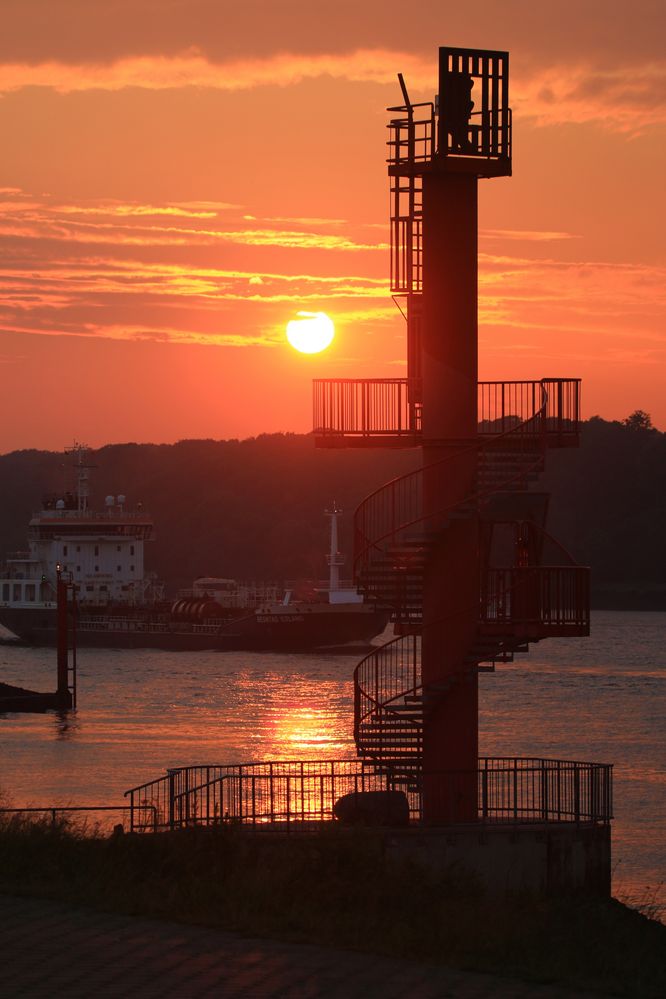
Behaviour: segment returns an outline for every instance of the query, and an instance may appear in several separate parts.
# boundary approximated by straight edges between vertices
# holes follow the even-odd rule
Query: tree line
[[[106,495],[125,494],[129,509],[140,503],[154,518],[157,539],[146,547],[146,566],[164,580],[171,594],[201,575],[282,581],[325,577],[329,526],[323,512],[335,502],[344,510],[341,541],[350,574],[353,543],[353,510],[366,495],[390,479],[418,466],[418,452],[377,450],[318,450],[311,435],[274,434],[238,441],[188,440],[172,445],[130,444],[104,446],[92,455],[91,502],[102,509]],[[646,413],[619,423],[594,417],[584,424],[581,449],[550,451],[538,489],[551,492],[548,529],[580,563],[591,565],[595,606],[666,609],[666,435],[652,428]],[[0,555],[26,547],[26,529],[30,514],[40,508],[42,495],[73,488],[73,472],[68,458],[61,454],[30,450],[0,455]]]

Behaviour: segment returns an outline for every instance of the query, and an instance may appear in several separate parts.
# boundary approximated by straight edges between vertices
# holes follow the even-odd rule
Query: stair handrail
[[[545,452],[545,416],[548,403],[548,393],[543,383],[548,379],[542,379],[540,383],[542,395],[542,400],[540,408],[520,423],[498,435],[490,438],[477,438],[474,443],[425,466],[420,467],[402,476],[398,476],[374,490],[364,499],[355,512],[354,519],[356,525],[362,509],[379,495],[400,483],[423,476],[425,472],[471,453],[493,448],[500,450],[498,443],[512,436],[524,441],[527,437],[523,430],[532,422],[538,422],[537,433],[531,436],[539,441],[539,458],[526,468],[521,469],[501,484],[505,487],[529,474],[530,470],[539,468]],[[354,554],[354,576],[367,551],[374,549],[381,552],[380,542],[395,536],[400,532],[431,519],[440,518],[468,502],[475,501],[499,491],[498,487],[491,487],[471,494],[439,511],[422,515],[400,525],[370,541],[363,535],[365,545],[361,551]],[[359,530],[356,526],[356,536],[359,537]]]
[[[414,663],[408,667],[414,681],[411,685],[385,699],[380,700],[378,696],[373,696],[361,682],[360,678],[367,664],[373,660],[377,661],[376,670],[379,666],[379,656],[386,653],[389,648],[411,639],[413,642],[412,653],[416,657],[419,651],[419,644],[424,627],[443,626],[460,615],[469,613],[475,609],[476,605],[460,608],[450,614],[421,626],[420,634],[413,632],[395,637],[367,654],[357,664],[353,676],[355,694],[358,689],[371,706],[360,718],[359,705],[355,695],[354,726],[354,738],[358,734],[361,722],[375,710],[387,711],[394,715],[399,714],[390,708],[392,702],[423,690],[423,683],[417,683],[417,667]],[[575,567],[584,571],[587,567],[579,565],[565,547],[544,529],[538,525],[534,525],[537,530],[557,547],[569,561],[562,566],[550,564],[520,567],[512,566],[495,568],[509,572],[520,568],[536,570],[567,568]],[[451,673],[451,679],[460,679],[469,673],[476,671],[474,666]],[[513,585],[506,587],[500,595],[506,601],[515,591],[518,585],[518,579]],[[411,724],[416,728],[420,727],[415,719],[403,719],[407,724]],[[477,665],[485,660],[479,658]],[[486,571],[495,567],[486,566]]]

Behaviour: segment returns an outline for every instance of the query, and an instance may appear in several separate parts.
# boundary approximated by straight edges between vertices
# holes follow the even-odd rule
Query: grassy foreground
[[[464,969],[489,972],[625,996],[666,996],[666,926],[615,901],[580,899],[535,900],[516,898],[501,901],[486,899],[477,889],[454,879],[437,880],[420,868],[386,861],[381,838],[370,831],[328,830],[305,837],[250,835],[234,828],[187,830],[154,836],[119,835],[106,838],[87,835],[65,822],[55,825],[14,819],[0,823],[0,891],[61,899],[114,911],[208,925],[241,932],[440,962]]]

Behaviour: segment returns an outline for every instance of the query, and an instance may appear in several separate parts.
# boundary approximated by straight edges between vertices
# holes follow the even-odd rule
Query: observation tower
[[[610,894],[610,822],[612,815],[612,767],[607,764],[522,757],[514,743],[499,757],[479,757],[478,674],[494,671],[545,638],[589,634],[589,575],[545,529],[548,495],[538,488],[548,450],[578,446],[580,433],[580,380],[550,376],[531,381],[478,381],[477,278],[477,191],[479,179],[510,176],[512,135],[507,53],[443,47],[439,51],[439,97],[432,102],[412,103],[401,75],[402,105],[389,109],[388,166],[391,200],[391,288],[408,326],[406,378],[321,380],[314,382],[314,433],[318,447],[410,447],[420,456],[415,470],[376,489],[355,513],[354,576],[362,595],[390,612],[397,636],[362,659],[354,673],[354,735],[358,758],[184,767],[129,791],[133,830],[231,821],[256,827],[306,831],[331,820],[389,827],[385,848],[441,868],[467,868],[492,890]],[[333,508],[330,566],[332,580],[340,569]]]
[[[314,384],[314,431],[318,447],[411,447],[421,453],[416,470],[384,485],[364,500],[355,514],[355,579],[363,594],[390,608],[398,637],[363,659],[355,671],[355,739],[359,755],[386,769],[397,786],[420,795],[423,822],[430,827],[473,822],[484,817],[504,778],[506,759],[478,760],[478,674],[492,671],[545,638],[589,634],[589,574],[544,530],[549,497],[537,487],[548,449],[578,446],[580,430],[580,380],[554,376],[533,381],[478,382],[477,270],[477,192],[479,179],[511,176],[512,131],[508,53],[444,47],[439,50],[439,96],[432,102],[412,103],[401,74],[402,105],[389,108],[388,153],[391,205],[391,289],[405,317],[407,330],[407,378],[318,380]],[[517,761],[511,749],[513,781],[530,780],[539,769],[539,815],[547,820],[560,793],[555,761]],[[609,802],[591,801],[592,814],[608,815]],[[589,794],[602,795],[601,782]]]

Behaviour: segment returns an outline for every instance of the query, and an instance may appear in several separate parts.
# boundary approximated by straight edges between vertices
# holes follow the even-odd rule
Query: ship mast
[[[65,453],[74,455],[75,461],[75,467],[77,471],[77,512],[82,515],[87,511],[89,498],[89,469],[94,466],[84,463],[89,450],[89,446],[75,442],[72,447],[65,449]]]
[[[342,510],[338,508],[335,500],[332,509],[324,511],[326,516],[330,517],[331,522],[330,533],[330,550],[327,556],[327,561],[329,568],[329,592],[340,590],[340,569],[344,563],[344,556],[339,549],[338,524],[339,517],[342,515]]]

